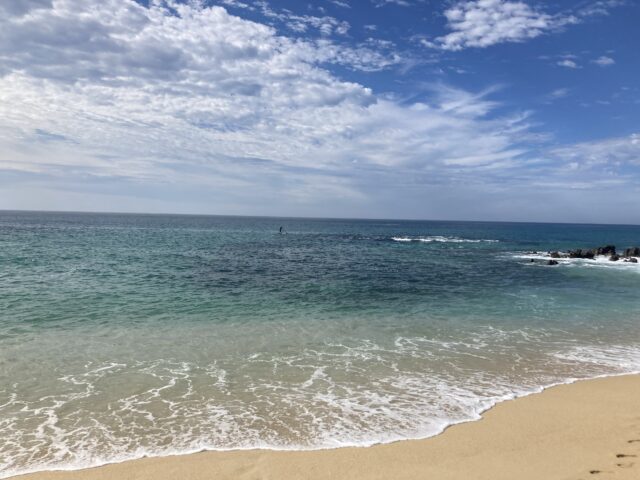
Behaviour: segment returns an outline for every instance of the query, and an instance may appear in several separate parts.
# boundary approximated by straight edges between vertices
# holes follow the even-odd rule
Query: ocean
[[[640,244],[640,226],[584,225],[378,220],[351,220],[119,214],[0,212],[0,478],[45,469],[74,469],[135,458],[202,451],[259,448],[292,450],[360,446],[436,435],[449,425],[479,418],[480,413],[500,401],[532,393],[557,383],[640,371],[640,264],[606,260],[563,259],[550,267],[541,252],[615,244],[619,250]]]

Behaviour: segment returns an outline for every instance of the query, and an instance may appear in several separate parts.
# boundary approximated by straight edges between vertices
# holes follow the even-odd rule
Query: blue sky
[[[310,2],[287,0],[148,1],[118,0],[25,0],[0,3],[0,208],[344,217],[640,223],[640,17],[640,3],[630,0],[509,1],[505,0],[318,0]]]

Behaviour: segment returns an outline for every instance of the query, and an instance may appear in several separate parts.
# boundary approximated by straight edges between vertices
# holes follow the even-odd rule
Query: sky
[[[208,214],[640,224],[640,3],[635,0],[303,0],[7,0],[0,2],[0,209],[54,210]]]

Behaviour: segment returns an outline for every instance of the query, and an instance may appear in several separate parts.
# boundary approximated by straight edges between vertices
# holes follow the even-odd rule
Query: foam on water
[[[391,240],[398,242],[403,242],[440,243],[496,243],[500,240],[488,239],[472,239],[455,237],[447,236],[428,236],[420,237],[398,236],[394,236]]]
[[[368,445],[435,436],[451,425],[480,418],[482,412],[499,402],[537,392],[549,386],[585,378],[640,371],[640,353],[636,346],[583,345],[558,349],[555,341],[544,330],[526,329],[506,331],[487,326],[465,339],[397,336],[391,345],[380,345],[372,341],[326,344],[321,347],[288,354],[257,352],[246,359],[246,367],[234,373],[217,362],[208,365],[160,360],[129,365],[112,361],[102,365],[85,365],[85,370],[57,378],[61,384],[73,387],[73,392],[44,396],[30,401],[15,393],[0,408],[0,426],[5,440],[0,449],[0,478],[47,469],[77,469],[149,456],[184,454],[205,450],[261,449],[302,450]],[[146,380],[125,390],[128,394],[108,398],[105,386],[128,377],[144,375],[157,381],[153,386]],[[474,366],[476,362],[494,362],[504,356],[524,369],[515,373],[512,367],[492,371]],[[81,401],[105,405],[88,420],[78,408]],[[526,350],[533,340],[548,353],[536,356]],[[230,384],[241,379],[246,393],[244,398]]]

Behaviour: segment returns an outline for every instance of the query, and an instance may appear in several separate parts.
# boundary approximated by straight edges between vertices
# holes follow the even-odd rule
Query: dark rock
[[[534,259],[530,259],[530,263],[531,261],[532,263],[536,261]]]
[[[598,255],[615,255],[616,253],[616,247],[613,245],[605,245],[607,246],[602,246],[597,248],[596,253]]]
[[[559,263],[558,261],[554,260],[548,260],[547,265],[558,265]]]
[[[632,258],[628,258],[624,260],[625,262],[632,263],[638,263],[638,259],[631,257]]]
[[[615,254],[613,255],[608,259],[611,261],[616,261],[620,260],[620,256]]]
[[[640,257],[640,247],[633,247],[625,249],[624,254],[625,257]]]
[[[553,258],[560,258],[560,253],[556,251],[552,252],[550,252],[550,257]]]
[[[594,250],[582,249],[576,249],[578,250],[573,250],[568,252],[569,258],[570,258],[593,259],[595,255],[595,251]]]

